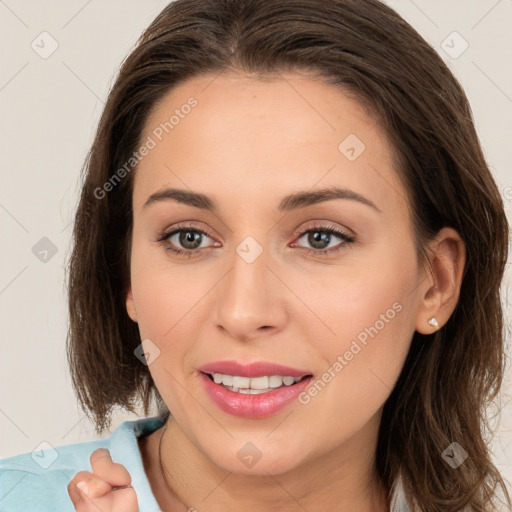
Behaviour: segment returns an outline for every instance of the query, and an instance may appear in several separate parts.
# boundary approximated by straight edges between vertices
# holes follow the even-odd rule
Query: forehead
[[[273,194],[277,197],[296,189],[332,186],[350,187],[359,191],[371,188],[375,201],[401,201],[405,194],[392,162],[392,150],[385,133],[362,105],[345,94],[338,88],[311,77],[293,73],[270,79],[262,80],[233,73],[206,75],[188,80],[174,87],[153,109],[144,126],[141,141],[153,140],[154,146],[140,162],[135,175],[134,206],[139,205],[160,186],[176,186],[206,192],[219,198],[226,197],[229,190],[236,190],[240,200]]]

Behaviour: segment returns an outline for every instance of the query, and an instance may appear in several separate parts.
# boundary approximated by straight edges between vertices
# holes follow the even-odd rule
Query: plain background
[[[133,48],[138,36],[168,2],[164,0],[56,0],[49,2],[18,0],[0,0],[0,145],[0,219],[1,225],[0,282],[1,347],[0,370],[0,458],[35,450],[43,441],[55,446],[97,439],[93,426],[79,407],[71,386],[65,354],[67,311],[64,269],[71,250],[72,220],[78,197],[79,172],[92,140],[107,95],[122,61]],[[464,87],[472,107],[477,128],[486,157],[506,201],[507,213],[512,212],[512,68],[510,64],[512,0],[391,0],[386,2],[400,13],[438,52]],[[501,418],[492,447],[495,462],[508,480],[512,481],[512,382],[510,366],[500,404]],[[508,271],[503,290],[503,300],[510,319],[510,275]],[[116,411],[111,431],[122,422],[138,416]],[[40,54],[52,49],[52,44],[59,47],[49,56]]]

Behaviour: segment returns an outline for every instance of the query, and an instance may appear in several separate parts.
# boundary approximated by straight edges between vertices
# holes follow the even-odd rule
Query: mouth
[[[251,419],[263,418],[276,414],[293,403],[307,388],[313,380],[313,375],[311,371],[283,365],[270,361],[255,361],[248,363],[235,360],[225,360],[208,363],[196,369],[204,390],[209,399],[221,410],[231,415]]]
[[[211,381],[229,391],[235,393],[255,395],[269,393],[277,389],[284,388],[289,388],[294,386],[306,379],[310,378],[314,375],[310,374],[299,376],[292,376],[270,375],[255,377],[250,377],[240,376],[210,372],[200,372],[210,379]]]
[[[278,413],[293,404],[310,385],[313,379],[313,374],[308,374],[301,376],[260,375],[255,377],[236,376],[211,372],[199,371],[198,374],[206,396],[223,412],[236,417],[254,420],[269,417]]]

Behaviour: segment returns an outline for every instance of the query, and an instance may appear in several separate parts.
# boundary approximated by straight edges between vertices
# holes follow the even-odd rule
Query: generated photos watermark
[[[403,307],[399,302],[395,302],[386,312],[380,315],[378,320],[371,326],[366,328],[357,335],[356,339],[352,340],[350,348],[341,355],[337,356],[336,360],[321,377],[312,382],[308,389],[304,391],[299,395],[298,399],[301,404],[306,405],[325,388],[328,383],[348,365],[350,361],[366,347],[370,338],[374,338],[402,311]]]
[[[168,121],[162,122],[152,131],[152,135],[148,135],[143,144],[132,155],[101,187],[97,187],[94,191],[95,198],[99,200],[103,199],[107,193],[113,190],[143,159],[153,149],[163,140],[164,135],[169,133],[190,113],[192,109],[198,105],[197,99],[191,96],[180,108],[174,110],[174,114],[169,117]]]

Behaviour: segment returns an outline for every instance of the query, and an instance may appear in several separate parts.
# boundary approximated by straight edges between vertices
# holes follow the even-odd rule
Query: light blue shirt
[[[91,471],[90,456],[98,447],[108,449],[114,462],[121,464],[128,470],[132,479],[131,484],[136,491],[140,512],[162,512],[153,494],[145,472],[137,441],[138,437],[147,432],[151,432],[163,425],[164,420],[158,416],[122,422],[110,436],[104,439],[61,446],[0,459],[0,512],[76,512],[67,490],[68,484],[79,471]],[[409,512],[410,510],[404,498],[400,477],[396,487],[391,506],[391,512]]]
[[[0,512],[75,512],[75,508],[68,494],[67,487],[72,478],[80,471],[92,471],[90,456],[97,448],[105,448],[109,450],[113,461],[126,467],[132,479],[131,484],[136,491],[140,512],[161,512],[146,475],[137,442],[137,437],[146,432],[153,431],[165,423],[162,418],[156,416],[121,423],[110,436],[101,440],[71,444],[0,459]]]

